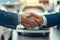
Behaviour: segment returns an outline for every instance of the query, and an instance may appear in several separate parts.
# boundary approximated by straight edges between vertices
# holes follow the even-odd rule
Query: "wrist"
[[[40,22],[38,23],[43,24],[43,16],[40,16]]]
[[[47,20],[45,16],[42,16],[43,20],[41,21],[43,21],[41,25],[44,26],[48,25],[47,24]]]
[[[22,23],[21,22],[21,14],[18,14],[18,24]]]

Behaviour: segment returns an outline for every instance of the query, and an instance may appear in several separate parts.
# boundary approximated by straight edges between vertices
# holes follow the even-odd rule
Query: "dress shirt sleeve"
[[[22,23],[21,22],[21,14],[18,14],[18,24]]]
[[[43,24],[40,25],[45,26],[47,25],[47,20],[45,16],[41,16],[43,17]]]

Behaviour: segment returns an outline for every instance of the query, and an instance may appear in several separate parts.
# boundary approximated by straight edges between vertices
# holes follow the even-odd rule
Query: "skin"
[[[24,12],[21,16],[21,21],[22,25],[26,27],[27,28],[33,28],[37,26],[38,26],[38,25],[43,23],[43,17],[41,16],[37,16],[39,15],[29,12],[25,13]]]

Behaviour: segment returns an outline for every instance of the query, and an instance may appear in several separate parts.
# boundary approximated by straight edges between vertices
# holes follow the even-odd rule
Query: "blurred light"
[[[10,4],[10,1],[7,1],[6,4]]]
[[[37,0],[26,0],[27,3],[39,3],[39,1]]]
[[[18,3],[18,1],[15,1],[15,5],[19,4]]]
[[[22,4],[26,4],[35,3],[39,3],[39,0],[21,0]]]

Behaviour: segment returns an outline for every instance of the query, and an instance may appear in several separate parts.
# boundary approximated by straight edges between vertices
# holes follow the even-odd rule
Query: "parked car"
[[[17,26],[17,31],[23,35],[34,36],[39,36],[40,35],[41,37],[41,33],[43,35],[48,35],[49,33],[49,28],[40,28],[43,26],[40,25],[35,28],[32,30],[26,28],[22,25],[21,24]],[[20,12],[33,12],[38,14],[39,15],[44,15],[48,13],[48,12],[44,6],[43,4],[24,4],[26,5],[22,5],[20,9]]]

